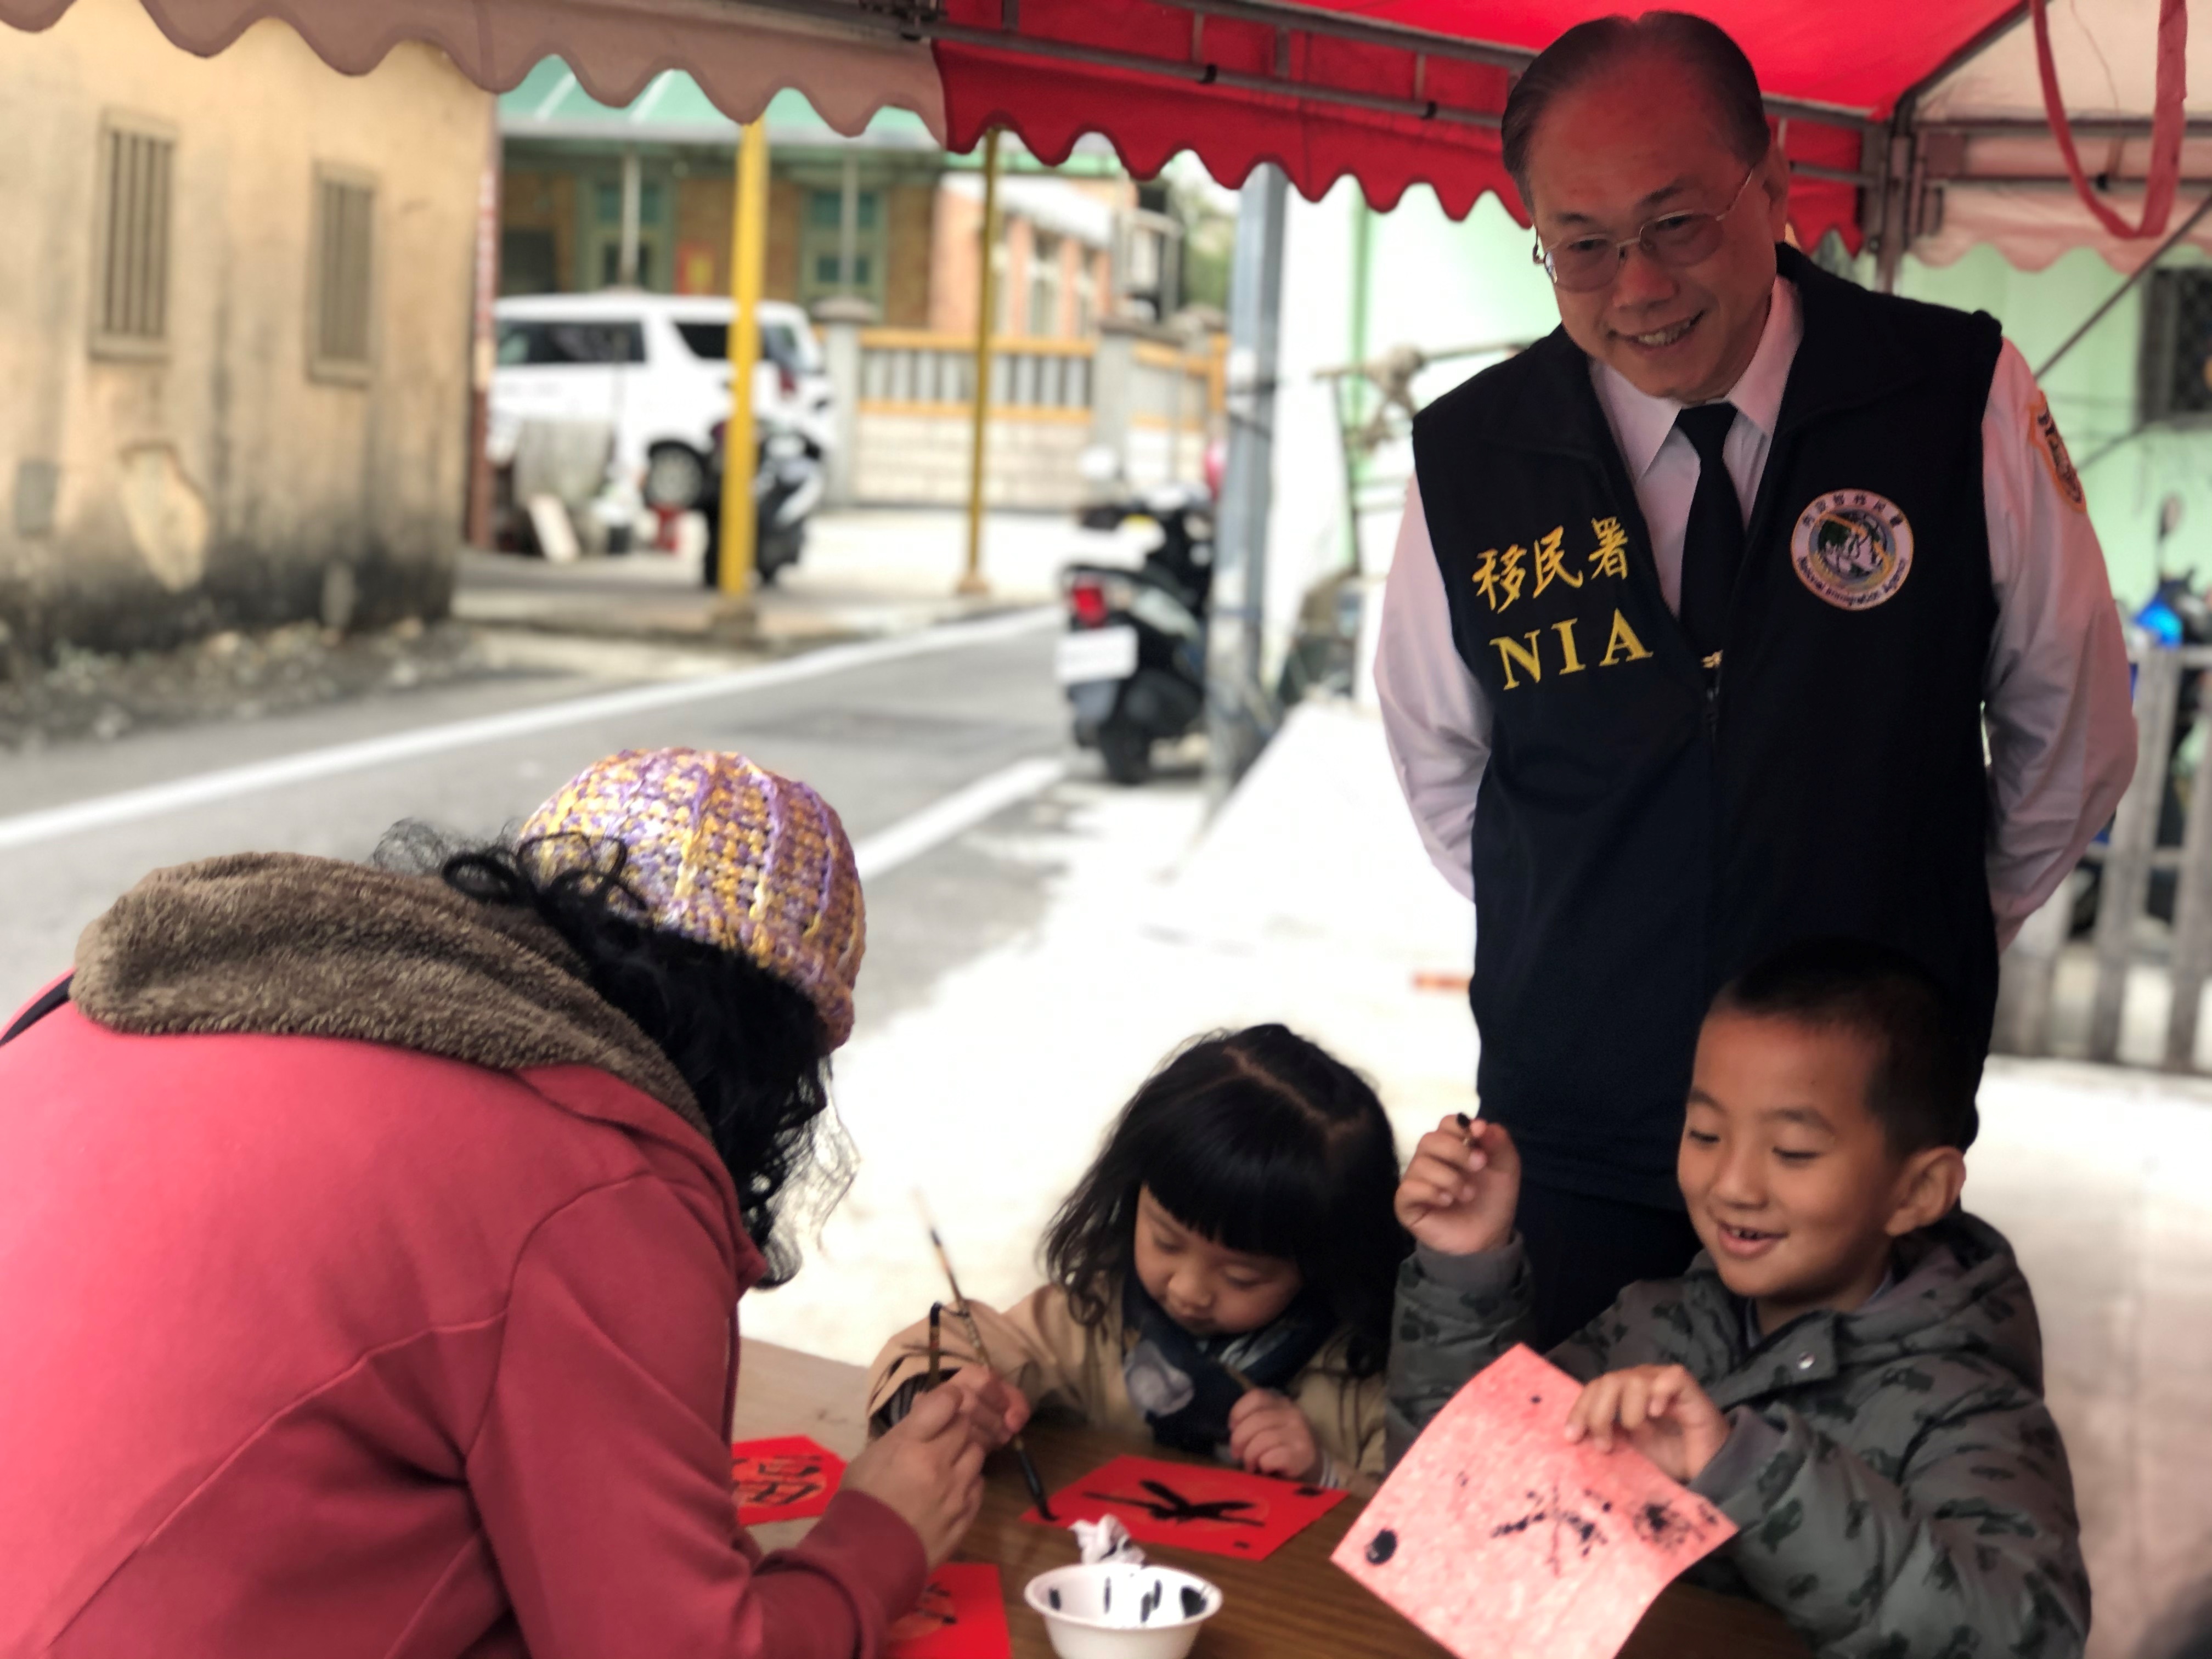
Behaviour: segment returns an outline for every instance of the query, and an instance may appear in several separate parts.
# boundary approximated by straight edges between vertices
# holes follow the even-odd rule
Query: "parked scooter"
[[[2182,576],[2162,576],[2151,599],[2134,615],[2134,624],[2167,647],[2212,644],[2212,605]],[[2179,848],[2185,838],[2188,808],[2178,760],[2203,712],[2204,671],[2187,668],[2182,673],[2160,801],[2156,842],[2160,848]],[[2084,856],[2081,866],[2088,878],[2076,886],[2071,929],[2077,935],[2094,927],[2102,884],[2103,851],[2110,833],[2101,833]],[[2146,902],[2148,913],[2170,923],[2175,915],[2178,886],[2176,869],[2153,869]]]
[[[1152,744],[1181,738],[1197,726],[1205,708],[1207,610],[1212,573],[1213,495],[1200,487],[1167,484],[1142,495],[1088,507],[1080,516],[1086,529],[1115,530],[1131,519],[1147,519],[1158,525],[1161,537],[1136,569],[1077,563],[1062,573],[1069,624],[1059,644],[1056,668],[1073,708],[1074,738],[1080,745],[1097,748],[1110,779],[1131,786],[1149,777]]]
[[[794,427],[780,421],[762,423],[752,489],[756,512],[756,573],[762,584],[772,583],[782,568],[798,562],[805,549],[808,518],[822,497],[825,483],[822,455]],[[725,424],[718,422],[713,429],[713,455],[706,489],[698,503],[707,520],[708,538],[702,575],[704,586],[715,588],[720,578]]]

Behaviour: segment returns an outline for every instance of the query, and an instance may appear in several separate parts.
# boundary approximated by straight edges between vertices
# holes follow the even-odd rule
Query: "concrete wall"
[[[2160,505],[2168,494],[2179,495],[2185,507],[2180,528],[2161,551],[2166,568],[2212,579],[2212,427],[2166,424],[2137,432],[2138,372],[2143,323],[2141,287],[2125,296],[2055,368],[2045,386],[2053,414],[2081,473],[2091,516],[2104,547],[2116,597],[2130,611],[2150,597],[2161,555],[2156,538]],[[2039,273],[2014,270],[1994,249],[1983,245],[1948,267],[1906,261],[1899,290],[1912,297],[1992,313],[2033,366],[2039,366],[2124,280],[2092,250],[2077,248]],[[2167,257],[2167,266],[2203,265],[2203,255],[2188,247]]]
[[[889,326],[918,328],[929,325],[932,302],[933,233],[939,192],[933,182],[896,185],[887,189],[886,279],[882,322]]]
[[[115,648],[161,645],[223,627],[325,616],[370,624],[447,608],[465,501],[475,208],[491,116],[491,102],[429,48],[400,46],[370,76],[352,79],[327,69],[281,23],[258,23],[218,58],[198,60],[168,45],[134,0],[80,0],[43,34],[0,30],[0,100],[19,142],[0,146],[0,486],[11,493],[0,520],[0,617],[17,647],[43,653],[63,641]],[[106,111],[155,118],[175,131],[167,350],[150,361],[97,356],[89,349],[100,123]],[[310,377],[307,357],[313,190],[318,164],[353,169],[375,181],[370,373],[358,384]]]
[[[939,190],[932,222],[931,283],[927,327],[936,333],[972,333],[975,328],[978,273],[977,253],[981,213],[981,200],[953,191]]]
[[[695,173],[668,180],[675,193],[675,253],[666,276],[672,291],[725,295],[729,291],[728,264],[732,238],[732,184],[728,173],[702,174]],[[687,267],[696,258],[702,268],[695,271]]]
[[[805,196],[804,189],[792,178],[775,175],[772,170],[763,276],[765,296],[795,302],[799,295],[800,246]]]
[[[576,185],[573,175],[564,172],[514,169],[501,172],[501,229],[538,230],[549,234],[553,246],[553,270],[561,276],[574,271],[576,263]]]
[[[938,190],[935,193],[932,267],[927,325],[932,331],[972,334],[975,325],[978,271],[975,259],[981,211],[981,200],[954,190]],[[1018,214],[1007,211],[1001,204],[1002,261],[997,296],[999,334],[1016,337],[1028,335],[1028,283],[1035,245],[1035,226]],[[1094,322],[1111,313],[1112,261],[1108,250],[1085,246],[1071,237],[1060,238],[1060,313],[1048,337],[1080,338],[1075,296],[1078,266],[1088,263],[1093,276]],[[1117,205],[1130,193],[1125,181],[1114,181],[1112,199]]]
[[[1308,587],[1352,563],[1345,461],[1328,385],[1316,378],[1318,369],[1375,358],[1401,343],[1435,351],[1484,342],[1539,337],[1558,325],[1548,281],[1527,257],[1528,237],[1492,197],[1485,197],[1464,222],[1448,219],[1428,187],[1416,186],[1386,216],[1369,212],[1356,185],[1346,179],[1315,204],[1291,193],[1287,219],[1267,586],[1264,603],[1270,676],[1285,648]],[[1359,550],[1370,575],[1387,570],[1411,454],[1402,447],[1376,454],[1368,466]],[[1485,360],[1462,360],[1434,365],[1415,382],[1420,401],[1431,401],[1484,366]]]
[[[855,499],[872,505],[961,505],[967,501],[972,427],[962,413],[891,412],[863,408],[859,415],[854,476]],[[986,500],[994,508],[1073,510],[1085,500],[1085,492],[1078,462],[1091,435],[1086,414],[1078,420],[996,418],[990,424],[986,457]]]

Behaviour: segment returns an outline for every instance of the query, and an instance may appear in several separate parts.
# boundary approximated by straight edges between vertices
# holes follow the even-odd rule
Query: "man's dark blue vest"
[[[1786,246],[1778,255],[1802,301],[1803,330],[1752,514],[1717,678],[1700,664],[1664,601],[1636,496],[1578,348],[1560,331],[1437,399],[1414,422],[1417,477],[1460,653],[1486,691],[1494,725],[1473,833],[1478,935],[1471,999],[1480,1032],[1482,1111],[1511,1128],[1534,1179],[1601,1195],[1680,1206],[1672,1170],[1698,1030],[1712,993],[1765,953],[1798,939],[1840,933],[1892,944],[1925,963],[1988,1032],[1997,969],[1984,862],[1988,815],[1980,704],[1995,613],[1982,485],[1980,427],[2002,340],[1994,319],[1872,294],[1824,272]]]

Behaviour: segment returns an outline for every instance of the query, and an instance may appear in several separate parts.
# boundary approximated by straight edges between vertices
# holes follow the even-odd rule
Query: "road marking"
[[[0,850],[23,847],[231,799],[574,725],[771,689],[918,655],[988,644],[1040,629],[1060,618],[1057,607],[1040,607],[981,621],[951,623],[894,639],[826,647],[789,659],[692,680],[629,689],[327,747],[0,818]]]
[[[1038,795],[1066,776],[1068,764],[1060,758],[1036,757],[1018,763],[988,775],[854,845],[855,860],[864,883],[879,877],[965,832],[1008,807]]]

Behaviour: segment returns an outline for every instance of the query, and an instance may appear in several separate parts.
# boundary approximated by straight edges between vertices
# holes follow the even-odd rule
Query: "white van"
[[[489,401],[489,447],[495,462],[512,457],[517,431],[526,420],[606,421],[615,430],[615,465],[637,481],[648,505],[688,508],[705,493],[715,427],[728,418],[730,405],[727,335],[734,307],[728,298],[665,295],[631,289],[503,298],[496,304],[497,356]],[[803,310],[787,302],[763,301],[757,308],[762,350],[755,382],[755,411],[796,430],[818,460],[833,444],[832,393],[818,341]]]

